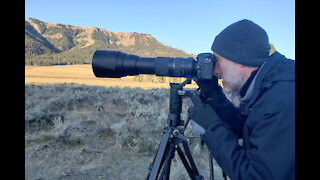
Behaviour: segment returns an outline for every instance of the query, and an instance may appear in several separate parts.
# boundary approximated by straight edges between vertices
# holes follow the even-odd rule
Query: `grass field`
[[[134,80],[134,76],[129,76],[121,78],[98,78],[94,76],[91,65],[85,64],[87,65],[74,65],[52,66],[25,66],[25,84],[38,84],[42,85],[49,84],[56,84],[67,83],[80,84],[94,86],[115,87],[117,86],[121,88],[126,87],[134,88],[137,87],[144,89],[163,88],[169,88],[169,83],[140,82]],[[196,88],[199,87],[195,84],[191,84],[186,86],[186,88]]]
[[[85,180],[89,179],[128,180],[136,180],[145,179],[147,175],[147,170],[156,153],[169,112],[169,91],[165,89],[155,89],[145,90],[138,88],[122,88],[68,84],[57,84],[53,85],[25,85],[25,180],[32,180]],[[202,150],[199,138],[190,138],[190,150],[200,173],[208,180],[209,176],[208,150],[205,145]],[[190,179],[177,153],[171,164],[170,179],[179,180]],[[191,104],[191,99],[184,99],[182,107],[181,119],[187,120],[187,109]],[[215,162],[215,180],[222,180],[222,172]],[[189,124],[185,130],[185,135],[194,135]]]

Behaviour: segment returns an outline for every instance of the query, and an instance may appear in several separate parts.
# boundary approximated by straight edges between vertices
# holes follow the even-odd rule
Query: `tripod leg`
[[[225,180],[227,180],[227,176],[225,172],[223,170],[222,174],[223,172],[223,176]]]
[[[184,141],[182,143],[183,146],[188,159],[193,171],[194,171],[195,176],[199,176],[199,173],[193,159],[191,154],[189,148],[188,144]]]
[[[189,175],[192,180],[196,180],[195,174],[194,174],[187,161],[181,149],[179,148],[181,147],[177,147],[177,151],[179,155],[179,156],[183,163]]]
[[[210,179],[213,180],[214,180],[214,168],[213,161],[213,157],[210,151],[209,152],[209,156],[210,170]]]
[[[161,167],[164,159],[163,158],[167,149],[168,141],[170,137],[170,133],[169,132],[165,130],[165,132],[162,137],[162,139],[159,146],[158,150],[152,165],[152,168],[147,177],[148,180],[155,180],[157,177],[159,173],[159,170],[161,170]]]
[[[166,158],[168,162],[168,164],[164,170],[166,171],[165,174],[166,172],[165,176],[165,180],[169,180],[170,171],[171,167],[171,161],[173,158],[175,149],[173,145],[170,145],[170,149],[168,153],[169,158]]]
[[[164,175],[165,175],[165,179],[168,180],[169,178],[171,163],[171,159],[173,158],[174,152],[175,150],[174,145],[171,144],[168,151],[165,161],[165,163],[162,170],[160,175],[159,180],[162,180]]]
[[[165,171],[166,171],[165,176],[165,180],[169,180],[170,171],[171,167],[171,161],[172,157],[169,161],[170,161]]]

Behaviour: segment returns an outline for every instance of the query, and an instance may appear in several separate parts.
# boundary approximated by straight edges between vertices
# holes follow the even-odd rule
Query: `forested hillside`
[[[168,56],[173,57],[189,57],[193,55],[188,54],[181,50],[164,45],[148,34],[133,32],[123,33],[125,32],[113,32],[95,27],[84,27],[45,22],[35,19],[25,19],[25,65],[43,65],[66,64],[76,64],[91,63],[92,57],[94,52],[99,49],[102,50],[115,50],[146,57]]]

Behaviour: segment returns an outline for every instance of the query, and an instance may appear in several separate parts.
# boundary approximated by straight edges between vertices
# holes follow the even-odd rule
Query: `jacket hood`
[[[270,56],[260,68],[254,79],[251,83],[253,86],[252,92],[246,92],[249,93],[253,93],[248,96],[247,94],[246,95],[242,100],[241,104],[240,105],[240,109],[243,113],[245,115],[247,114],[251,107],[262,93],[266,90],[270,88],[276,83],[283,81],[295,81],[295,61],[288,59],[287,58],[276,51]]]
[[[271,56],[270,56],[266,63],[264,70],[262,70],[261,74],[262,80],[261,84],[261,88],[263,88],[266,86],[271,86],[275,83],[279,82],[280,81],[294,81],[295,79],[295,61],[288,59],[284,56],[277,52],[276,52]]]

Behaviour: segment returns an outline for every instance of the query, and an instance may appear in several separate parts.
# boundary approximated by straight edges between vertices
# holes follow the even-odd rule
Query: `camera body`
[[[197,67],[197,78],[200,79],[204,79],[208,80],[213,78],[213,73],[216,60],[212,53],[202,53],[197,55],[198,64]]]
[[[192,57],[183,58],[181,57],[159,57],[153,58],[145,57],[141,57],[134,55],[124,53],[120,51],[102,50],[97,50],[94,54],[92,61],[92,65],[93,71],[96,77],[118,78],[130,75],[149,74],[153,74],[157,76],[182,77],[196,77],[199,79],[203,79],[208,80],[213,78],[213,72],[215,64],[215,60],[212,53],[202,53],[197,56],[196,60]]]

